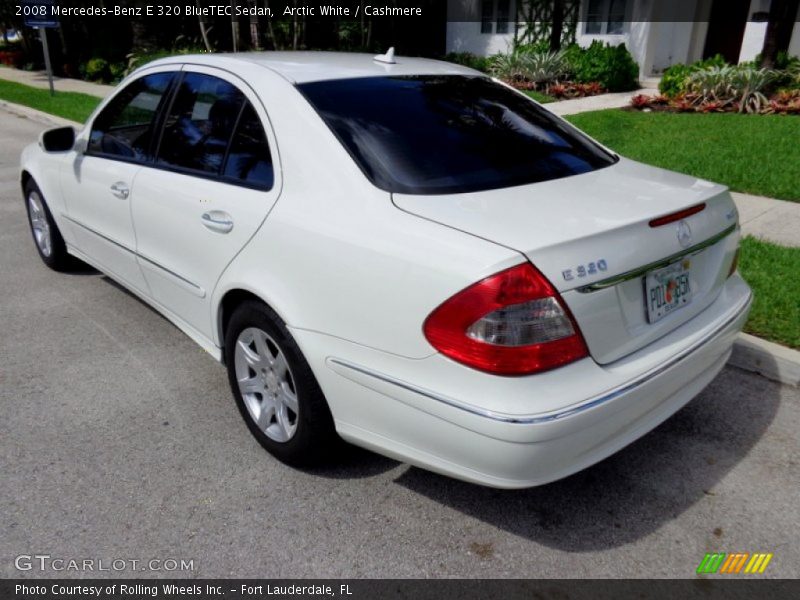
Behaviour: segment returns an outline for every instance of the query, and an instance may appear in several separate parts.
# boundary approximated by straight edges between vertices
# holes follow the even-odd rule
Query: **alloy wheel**
[[[43,256],[50,257],[53,249],[51,231],[41,197],[35,190],[29,194],[28,200],[29,206],[29,215],[31,226],[36,243]]]
[[[240,393],[250,416],[264,434],[272,440],[281,443],[288,442],[295,434],[297,430],[299,411],[297,393],[292,373],[283,352],[273,339],[265,331],[252,327],[243,330],[237,338],[234,354],[235,373]]]

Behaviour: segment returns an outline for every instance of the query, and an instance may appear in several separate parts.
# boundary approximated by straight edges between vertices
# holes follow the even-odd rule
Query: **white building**
[[[640,77],[646,77],[659,73],[673,64],[691,62],[720,53],[730,62],[750,61],[762,50],[771,0],[697,0],[693,2],[671,2],[659,0],[581,0],[576,34],[577,42],[585,47],[596,39],[616,45],[624,43],[640,66]],[[515,35],[518,0],[448,0],[447,52],[468,52],[484,56],[506,52],[512,47]],[[791,55],[800,55],[800,13],[795,20],[789,51]],[[472,21],[458,20],[467,14],[480,17]]]

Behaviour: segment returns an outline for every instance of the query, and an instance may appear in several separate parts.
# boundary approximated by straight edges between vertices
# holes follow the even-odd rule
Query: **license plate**
[[[684,259],[665,267],[646,273],[645,282],[645,288],[648,323],[654,323],[681,308],[690,302],[692,294],[690,283],[690,271],[691,263],[689,259]]]

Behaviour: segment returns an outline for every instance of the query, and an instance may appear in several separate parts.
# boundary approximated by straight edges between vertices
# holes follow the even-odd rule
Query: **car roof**
[[[374,55],[362,53],[294,51],[265,51],[259,52],[184,55],[162,59],[147,64],[148,67],[164,64],[189,63],[220,67],[235,71],[236,65],[253,64],[269,69],[295,84],[342,79],[382,76],[434,75],[481,75],[481,73],[459,65],[430,59],[396,56],[394,65],[376,61]]]

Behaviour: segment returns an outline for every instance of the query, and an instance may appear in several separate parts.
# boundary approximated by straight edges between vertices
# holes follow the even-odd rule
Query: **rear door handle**
[[[220,233],[228,233],[233,229],[234,225],[232,218],[228,213],[215,210],[207,212],[202,215],[202,222],[205,227],[212,231]]]
[[[122,199],[127,199],[129,195],[130,191],[127,185],[124,182],[120,181],[111,185],[110,189],[115,196]]]

